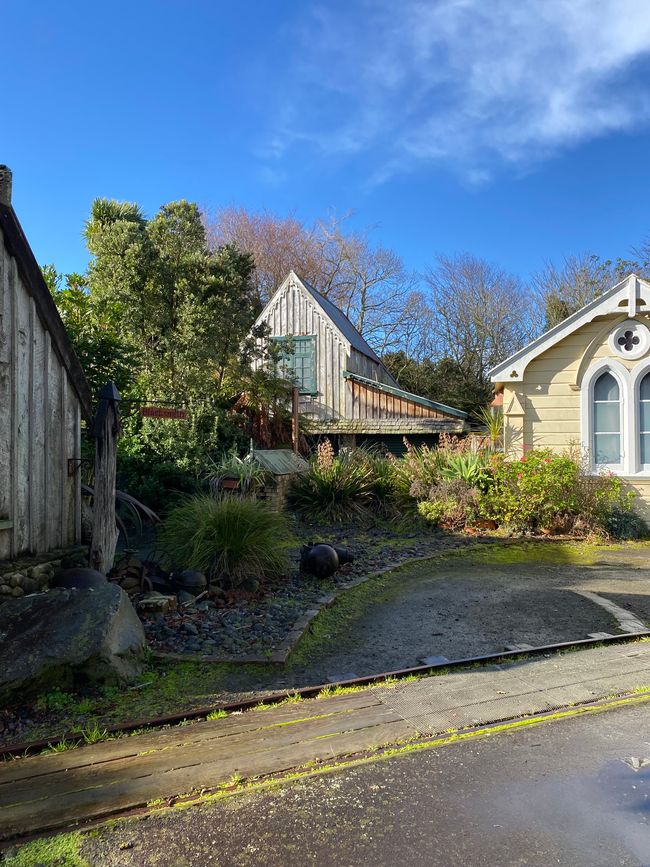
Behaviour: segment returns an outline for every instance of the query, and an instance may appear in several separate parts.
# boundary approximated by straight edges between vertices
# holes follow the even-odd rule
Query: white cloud
[[[613,132],[640,129],[650,120],[650,91],[634,73],[650,52],[650,8],[645,0],[380,0],[331,0],[304,13],[286,70],[282,104],[267,155],[281,158],[295,147],[309,146],[331,157],[363,156],[368,162],[368,175],[378,182],[421,163],[453,164],[469,182],[483,182],[496,165],[530,165],[564,148]]]

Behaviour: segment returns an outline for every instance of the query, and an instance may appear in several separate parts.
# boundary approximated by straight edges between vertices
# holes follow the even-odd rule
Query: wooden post
[[[294,453],[299,454],[299,389],[295,386],[292,390],[292,444]]]
[[[96,443],[93,506],[93,522],[89,561],[90,566],[103,574],[107,574],[112,567],[118,535],[115,514],[116,471],[117,453],[117,440],[120,430],[119,406],[120,395],[114,383],[110,382],[98,392],[98,403],[92,431]]]

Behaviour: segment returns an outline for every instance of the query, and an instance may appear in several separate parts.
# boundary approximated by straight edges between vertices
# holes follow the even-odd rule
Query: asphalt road
[[[103,831],[83,844],[82,853],[92,865],[157,865],[161,867],[188,865],[347,865],[453,867],[548,867],[556,864],[571,867],[629,867],[650,864],[650,704],[559,721],[430,750],[420,751],[260,792],[238,795],[214,804],[125,821]]]

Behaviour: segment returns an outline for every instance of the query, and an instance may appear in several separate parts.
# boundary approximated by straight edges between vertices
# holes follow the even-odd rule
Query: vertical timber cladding
[[[0,231],[0,561],[26,553],[39,553],[73,544],[80,539],[80,492],[77,478],[67,476],[67,461],[80,455],[80,404],[63,365],[41,320],[34,298],[25,285],[16,261],[10,254]]]
[[[12,388],[11,367],[13,353],[12,336],[12,324],[13,316],[9,269],[11,263],[5,252],[4,237],[0,229],[0,560],[10,558],[13,545],[13,532],[11,524],[13,480],[12,440],[13,420]]]
[[[431,407],[425,406],[407,397],[401,397],[382,390],[380,386],[374,387],[357,381],[353,378],[348,378],[347,385],[351,401],[351,414],[347,417],[357,419],[412,419],[423,418],[444,419],[446,414]]]
[[[344,345],[340,337],[323,314],[317,303],[300,288],[290,283],[277,296],[264,314],[264,320],[269,325],[271,337],[301,336],[316,336],[316,375],[317,401],[325,406],[327,416],[335,418],[346,416],[346,388],[343,378],[343,373],[349,362]]]

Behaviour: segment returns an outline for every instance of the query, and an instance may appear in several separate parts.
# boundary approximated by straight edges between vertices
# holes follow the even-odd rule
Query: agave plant
[[[446,481],[460,480],[471,486],[480,487],[484,486],[490,478],[490,473],[485,459],[479,452],[467,452],[467,453],[447,456],[446,463],[441,469],[441,478]]]

